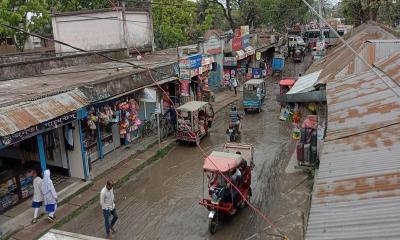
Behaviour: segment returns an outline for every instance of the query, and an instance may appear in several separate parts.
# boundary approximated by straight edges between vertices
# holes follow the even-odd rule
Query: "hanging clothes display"
[[[68,125],[64,126],[64,132],[65,146],[67,150],[72,151],[74,150],[74,143],[73,134],[74,126],[73,128],[72,124],[66,124]]]

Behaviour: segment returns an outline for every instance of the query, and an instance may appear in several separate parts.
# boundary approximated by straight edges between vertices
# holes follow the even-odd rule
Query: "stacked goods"
[[[310,165],[314,165],[317,161],[317,117],[314,115],[309,115],[304,121],[300,130],[300,142],[296,145],[297,157],[300,166],[305,164]]]

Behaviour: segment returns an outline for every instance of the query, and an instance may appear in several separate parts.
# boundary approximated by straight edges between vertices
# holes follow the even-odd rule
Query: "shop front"
[[[208,75],[208,85],[210,90],[214,91],[219,89],[223,84],[223,62],[224,54],[223,56],[224,42],[224,33],[218,30],[208,30],[205,35],[205,41],[203,45],[203,53],[211,57],[215,60],[212,72],[211,70]]]
[[[17,106],[5,107],[1,109],[0,152],[0,212],[3,212],[29,198],[33,193],[33,181],[30,170],[36,170],[39,174],[44,170],[49,168],[52,173],[52,179],[57,191],[66,187],[73,181],[69,177],[77,179],[88,179],[88,171],[87,164],[83,160],[83,151],[80,139],[80,127],[79,122],[86,114],[84,107],[88,102],[84,95],[75,89],[74,91],[69,92],[22,104]]]
[[[207,56],[203,56],[200,54],[195,54],[197,55],[192,55],[180,61],[180,86],[181,100],[180,105],[190,101],[210,101],[211,97],[211,93],[209,89],[209,75],[212,70],[213,72],[213,65],[215,61],[214,57]]]

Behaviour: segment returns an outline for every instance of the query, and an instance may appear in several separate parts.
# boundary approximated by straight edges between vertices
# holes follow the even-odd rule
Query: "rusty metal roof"
[[[327,86],[327,90],[328,112],[329,120],[327,132],[327,140],[334,139],[392,124],[400,121],[400,103],[399,99],[389,87],[372,71],[365,72],[341,78],[336,78],[334,82],[330,82]],[[400,53],[398,53],[375,64],[382,73],[382,77],[400,92],[400,88],[393,81],[400,82]]]
[[[354,63],[355,55],[343,44],[341,44],[329,51],[327,56],[321,60],[315,63],[308,69],[306,73],[311,73],[322,69],[319,79],[325,78],[325,81],[330,81],[336,77],[341,71],[345,69],[346,74],[352,74],[354,67]],[[362,49],[363,44],[367,41],[372,40],[397,39],[391,32],[384,28],[378,25],[372,24],[364,24],[352,30],[348,36],[346,37],[346,41],[355,51],[360,52]]]
[[[66,92],[32,101],[24,102],[18,104],[0,108],[0,136],[6,136],[28,128],[55,118],[74,111],[89,104],[89,101],[85,95],[79,90],[71,90],[73,91]]]
[[[312,202],[306,237],[308,240],[319,239],[400,239],[400,134],[400,123],[385,128],[325,143],[321,159],[320,167],[315,180]]]
[[[321,163],[315,179],[312,202],[307,230],[306,239],[400,239],[400,109],[400,99],[372,70],[348,76],[338,77],[327,84],[328,114],[328,124],[327,135],[320,159]],[[395,83],[400,81],[400,52],[373,64],[381,71],[381,75],[388,83],[399,91],[400,89]]]

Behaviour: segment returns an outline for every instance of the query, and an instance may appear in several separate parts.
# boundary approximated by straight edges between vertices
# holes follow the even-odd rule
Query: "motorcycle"
[[[238,128],[238,124],[230,124],[229,127],[226,132],[229,136],[229,138],[230,142],[234,142],[238,140],[240,136],[240,132]]]

